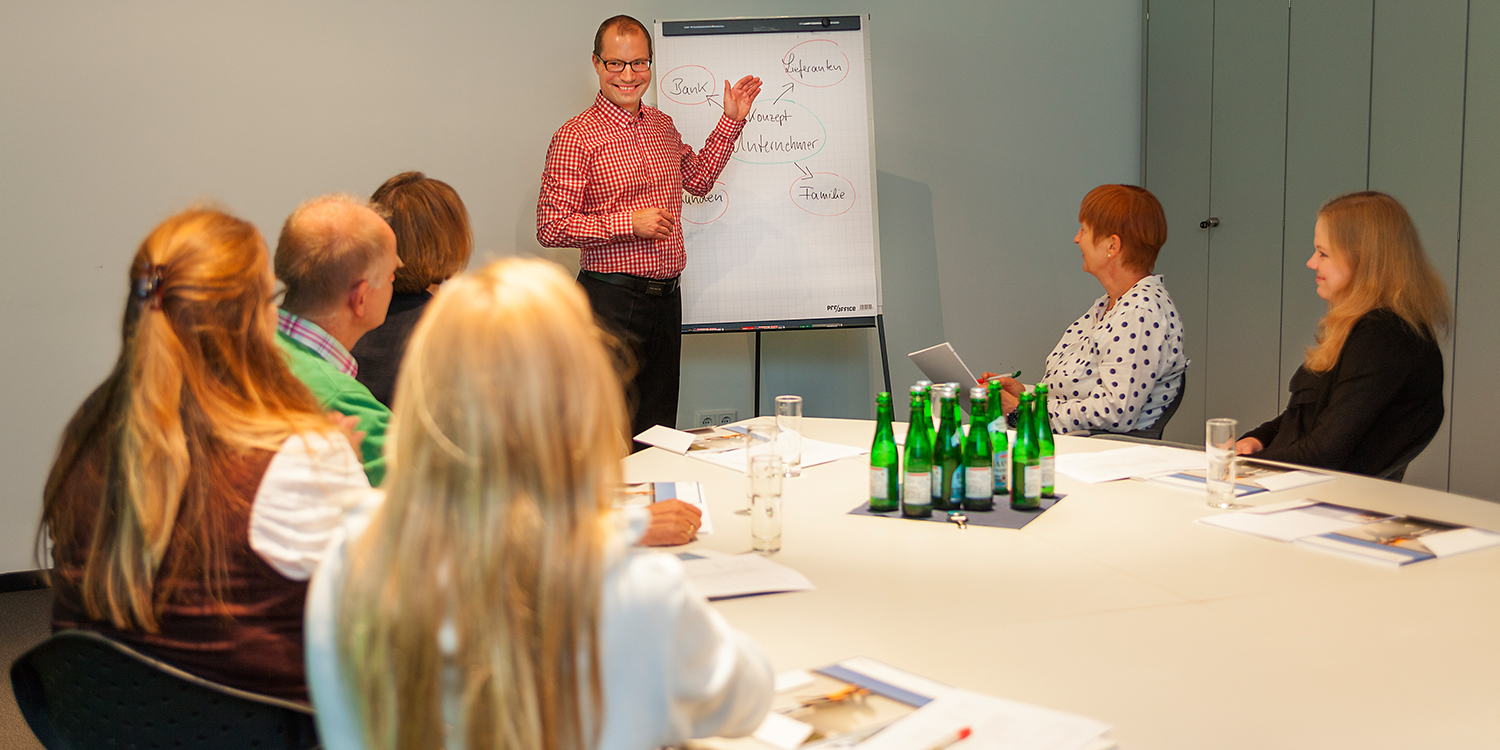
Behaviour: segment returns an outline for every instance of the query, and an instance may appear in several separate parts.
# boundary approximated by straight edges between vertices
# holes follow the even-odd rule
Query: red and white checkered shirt
[[[581,252],[581,268],[602,273],[624,273],[658,279],[673,278],[681,273],[686,261],[680,222],[683,190],[695,195],[706,195],[727,162],[744,123],[722,116],[700,153],[684,144],[670,117],[644,104],[635,116],[610,102],[600,93],[592,107],[565,123],[554,135],[547,155],[537,209],[537,239],[545,247],[577,247]],[[667,210],[678,221],[668,239],[648,240],[634,237],[630,213],[650,206]]]
[[[342,344],[314,322],[278,308],[278,331],[311,349],[342,372],[352,377],[358,376],[358,363]]]

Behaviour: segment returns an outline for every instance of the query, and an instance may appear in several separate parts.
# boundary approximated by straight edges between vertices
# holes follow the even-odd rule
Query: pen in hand
[[[1003,377],[1008,377],[1006,375],[994,373],[986,371],[979,379],[979,383],[986,384],[990,381]],[[1018,379],[1023,371],[1019,369],[1008,376],[1013,379]]]

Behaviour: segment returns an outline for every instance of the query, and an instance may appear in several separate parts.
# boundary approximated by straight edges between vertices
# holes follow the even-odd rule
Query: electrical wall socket
[[[718,410],[700,410],[695,412],[695,425],[700,427],[731,424],[737,420],[737,410],[729,409],[720,409]]]

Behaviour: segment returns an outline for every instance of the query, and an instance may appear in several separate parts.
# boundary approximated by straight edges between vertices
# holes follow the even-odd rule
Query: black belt
[[[636,292],[659,297],[673,294],[678,289],[680,276],[667,279],[656,279],[620,273],[602,273],[586,270],[580,272],[587,277],[605,283],[626,288]]]

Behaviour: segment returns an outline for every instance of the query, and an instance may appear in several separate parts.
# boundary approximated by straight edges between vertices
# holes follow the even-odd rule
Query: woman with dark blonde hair
[[[351,352],[360,366],[356,377],[382,403],[391,408],[400,363],[415,325],[440,284],[463,270],[472,254],[473,240],[468,211],[456,191],[446,183],[415,171],[398,174],[380,185],[370,200],[390,212],[386,219],[396,236],[398,256],[403,264],[396,271],[392,297],[384,323],[362,336]]]
[[[352,519],[328,552],[310,591],[307,618],[309,679],[324,747],[393,750],[432,748],[559,750],[653,748],[700,736],[749,734],[769,708],[772,674],[763,653],[688,588],[677,558],[629,548],[613,501],[620,489],[620,460],[628,453],[622,386],[614,377],[605,338],[579,285],[559,268],[541,260],[507,259],[447,283],[416,328],[397,384],[392,463],[383,501],[365,521]]]
[[[284,363],[273,339],[277,320],[268,252],[259,232],[249,223],[215,210],[188,210],[164,221],[142,242],[131,264],[120,354],[111,374],[87,399],[68,424],[46,485],[39,548],[44,561],[48,541],[55,569],[53,627],[94,629],[201,677],[255,692],[306,701],[302,646],[302,616],[307,580],[349,503],[366,494],[369,486],[353,448]]]
[[[1153,194],[1139,186],[1110,184],[1096,187],[1083,198],[1078,215],[1079,229],[1073,240],[1082,254],[1082,270],[1095,277],[1106,293],[1067,329],[1046,360],[1043,381],[1048,387],[1047,408],[1053,430],[1058,433],[1127,432],[1153,427],[1180,394],[1188,361],[1183,351],[1181,321],[1161,275],[1153,273],[1158,252],[1167,239],[1167,224],[1163,209]],[[986,372],[984,380],[999,378],[1004,386],[1003,409],[1012,416],[1023,386],[1013,379]]]
[[[1386,194],[1366,191],[1332,198],[1320,209],[1314,231],[1314,251],[1306,266],[1314,271],[1317,294],[1328,303],[1328,311],[1318,325],[1317,343],[1307,350],[1304,362],[1290,381],[1288,406],[1281,415],[1246,434],[1235,446],[1239,454],[1400,480],[1407,462],[1435,436],[1445,413],[1442,398],[1444,367],[1437,340],[1447,329],[1450,313],[1446,287],[1429,262],[1412,221],[1400,203]]]

